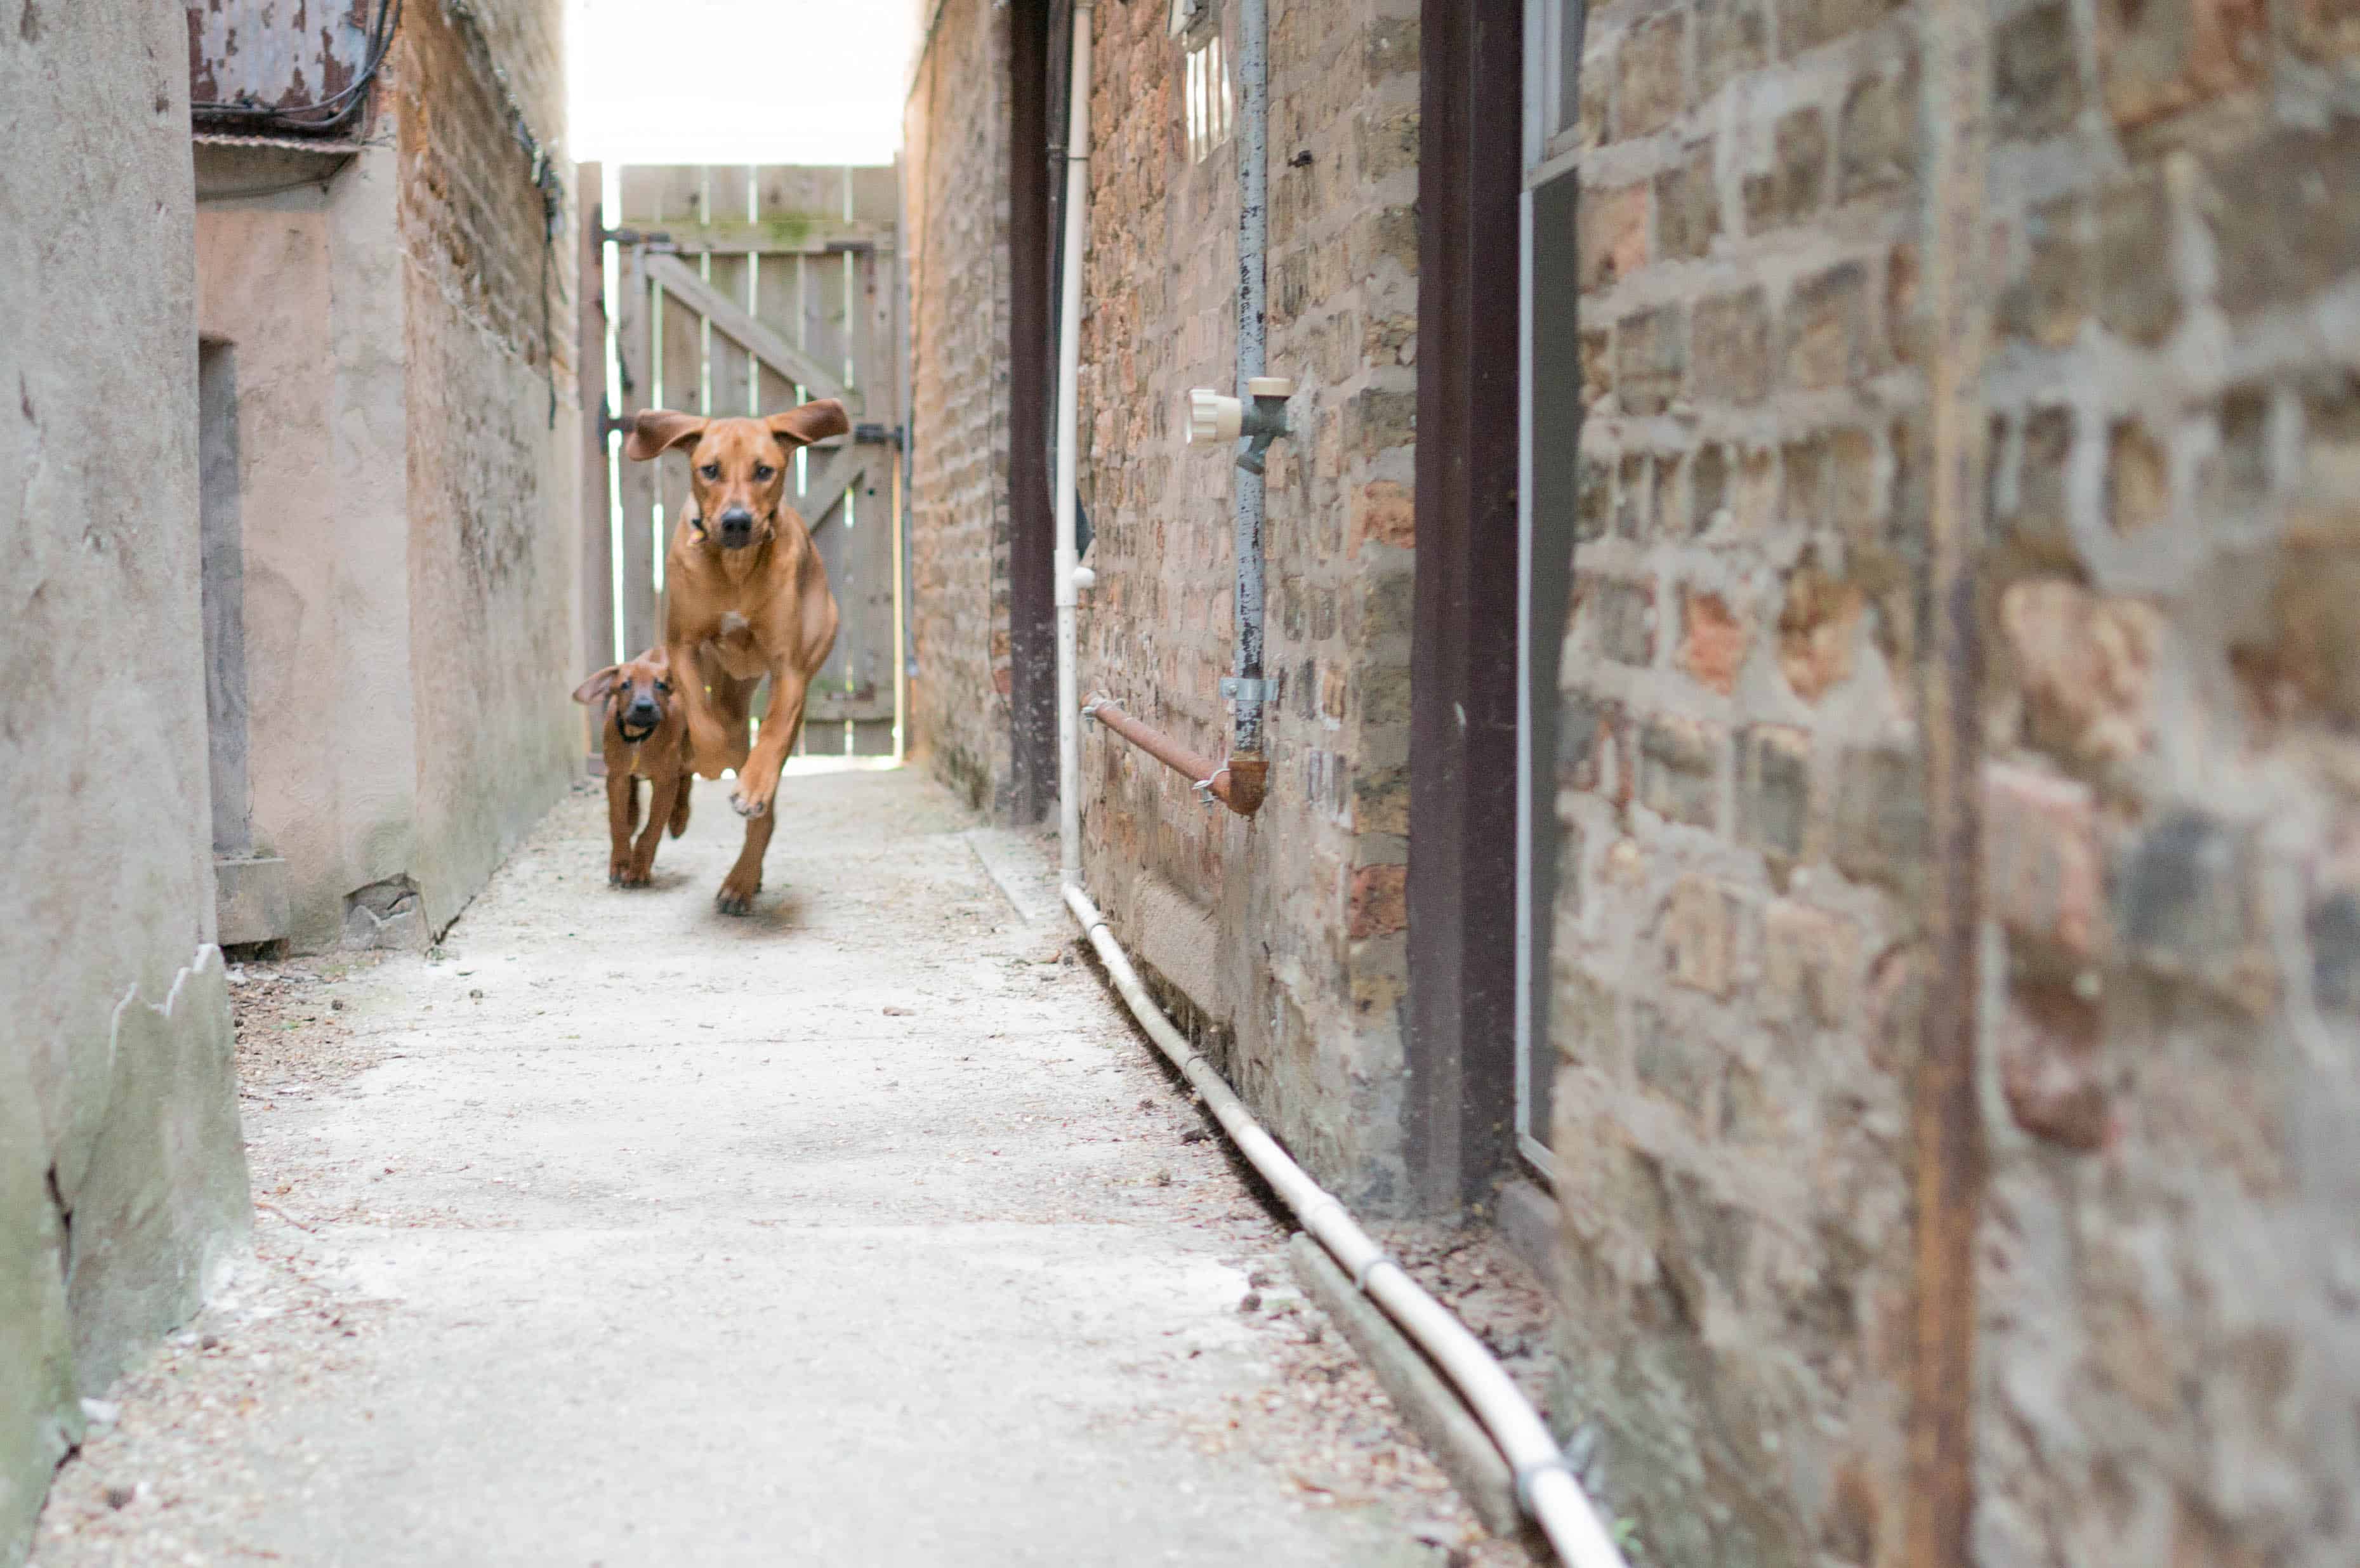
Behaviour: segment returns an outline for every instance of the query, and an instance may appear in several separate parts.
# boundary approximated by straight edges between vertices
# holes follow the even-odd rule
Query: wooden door
[[[854,419],[853,434],[801,453],[788,490],[824,561],[842,619],[836,648],[811,688],[797,756],[898,757],[901,746],[901,524],[896,473],[901,438],[898,169],[894,167],[622,166],[606,220],[616,270],[612,338],[618,368],[617,419],[626,424],[642,408],[665,408],[716,416],[774,413],[818,397],[841,397]],[[661,630],[662,553],[690,494],[686,457],[670,452],[654,463],[620,463],[617,477],[616,582],[622,648],[632,654],[651,645]]]

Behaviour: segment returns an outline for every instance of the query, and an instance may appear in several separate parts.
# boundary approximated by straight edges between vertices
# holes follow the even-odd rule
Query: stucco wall
[[[1008,545],[1008,16],[988,0],[945,0],[905,112],[908,251],[912,308],[912,446],[909,526],[912,641],[916,669],[909,691],[912,755],[976,807],[1000,809],[1011,792],[1011,676],[1006,577]]]
[[[419,945],[447,925],[577,767],[579,720],[566,684],[575,621],[579,404],[573,365],[574,204],[565,190],[556,245],[545,245],[543,200],[512,128],[518,112],[552,146],[563,134],[560,5],[505,6],[478,31],[464,5],[411,6],[388,65],[375,144],[338,167],[307,155],[222,147],[200,147],[202,327],[237,356],[254,823],[260,851],[285,858],[290,888],[290,945],[306,952],[364,938]],[[410,893],[416,909],[383,929],[348,905],[368,888],[379,911]]]
[[[16,695],[0,710],[0,786],[21,809],[0,879],[9,933],[0,953],[0,1563],[18,1560],[52,1466],[81,1431],[76,1395],[101,1391],[134,1348],[191,1313],[246,1224],[245,1165],[237,1133],[226,994],[211,937],[213,890],[199,561],[195,298],[185,32],[178,12],[121,0],[24,7],[0,33],[0,101],[8,104],[15,150],[0,239],[0,506],[6,507],[0,604],[16,651]]]
[[[1311,1170],[1377,1211],[1409,1201],[1403,1175],[1409,622],[1412,599],[1417,7],[1402,0],[1294,0],[1271,7],[1269,367],[1298,383],[1290,411],[1297,434],[1274,448],[1267,474],[1268,671],[1284,684],[1268,718],[1270,801],[1251,822],[1198,804],[1184,779],[1092,725],[1084,728],[1086,869],[1123,939],[1224,1042],[1231,1077]],[[1182,391],[1234,386],[1237,143],[1191,159],[1184,128],[1185,52],[1158,7],[1098,7],[1091,217],[1082,375],[1082,488],[1098,532],[1091,559],[1099,577],[1082,611],[1082,682],[1207,756],[1226,754],[1229,712],[1217,683],[1232,667],[1232,464],[1183,444]],[[1235,4],[1217,8],[1233,45]]]

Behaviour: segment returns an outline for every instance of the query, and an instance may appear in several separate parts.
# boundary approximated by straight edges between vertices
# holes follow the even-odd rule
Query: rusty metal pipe
[[[1255,754],[1234,753],[1225,761],[1214,762],[1125,712],[1118,702],[1100,697],[1083,706],[1081,713],[1186,778],[1204,798],[1217,800],[1237,814],[1251,817],[1266,798],[1267,759]]]

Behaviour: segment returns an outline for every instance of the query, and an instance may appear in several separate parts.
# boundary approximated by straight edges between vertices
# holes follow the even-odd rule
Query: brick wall
[[[408,6],[390,69],[388,112],[399,153],[399,223],[404,262],[412,694],[419,735],[418,853],[430,927],[441,929],[563,787],[577,765],[579,726],[562,678],[575,662],[579,395],[574,377],[572,163],[563,159],[562,0],[498,6],[496,18],[447,0]],[[555,242],[519,122],[550,150],[562,178]]]
[[[1284,683],[1268,728],[1271,800],[1251,823],[1198,804],[1185,779],[1092,726],[1085,728],[1084,806],[1087,877],[1122,936],[1225,1047],[1229,1075],[1315,1172],[1376,1209],[1407,1201],[1401,1171],[1407,707],[1415,268],[1416,6],[1411,0],[1284,0],[1271,6],[1269,369],[1299,384],[1290,412],[1299,435],[1273,449],[1268,474],[1269,671]],[[1232,660],[1231,466],[1225,456],[1184,448],[1179,397],[1187,386],[1233,387],[1236,143],[1191,161],[1184,135],[1184,46],[1167,36],[1164,7],[1100,5],[1098,17],[1091,225],[1083,355],[1081,486],[1098,532],[1091,557],[1099,582],[1082,609],[1082,681],[1208,756],[1226,752],[1229,714],[1217,685]],[[1215,8],[1234,43],[1235,4]]]
[[[912,634],[917,670],[910,693],[913,748],[933,770],[979,809],[1002,810],[1011,790],[1008,561],[1007,333],[1008,289],[1008,17],[1005,9],[983,0],[945,0],[905,113],[913,421],[909,529]]]
[[[2349,5],[2251,6],[2192,0],[2073,8],[2048,1],[1994,8],[1994,230],[2005,266],[1989,387],[1994,437],[1991,544],[1981,577],[1992,672],[1986,712],[1993,954],[1984,1005],[1994,1181],[1984,1219],[1981,1541],[1992,1562],[2346,1563],[2360,1560],[2352,1478],[2360,1475],[2360,1296],[2355,1296],[2360,1132],[2360,864],[2356,862],[2360,614],[2360,25]]]
[[[2360,1120],[2349,1064],[2355,1008],[2348,656],[2360,601],[2347,544],[2360,479],[2344,463],[2360,419],[2350,345],[2360,235],[2348,20],[2180,1],[2148,6],[2009,5],[1994,10],[1991,232],[1998,287],[1988,554],[1978,572],[1987,681],[1986,1135],[1994,1160],[1980,1267],[1977,1552],[1989,1563],[2349,1562],[2360,1336],[2328,1232],[2352,1212],[2348,1158]],[[1591,413],[1582,439],[1576,601],[1568,630],[1555,1002],[1557,1136],[1570,1258],[1563,1338],[1569,1399],[1601,1429],[1610,1495],[1663,1562],[1898,1563],[1908,1293],[1907,1103],[1916,1048],[1914,913],[1926,856],[1915,717],[1926,502],[1915,280],[1921,213],[1917,8],[1864,0],[1759,5],[1618,0],[1590,22],[1579,258]]]

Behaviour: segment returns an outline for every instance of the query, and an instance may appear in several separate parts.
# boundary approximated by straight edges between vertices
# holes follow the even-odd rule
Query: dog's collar
[[[617,733],[628,745],[637,746],[644,743],[661,727],[661,720],[635,735],[618,714],[615,722]]]

